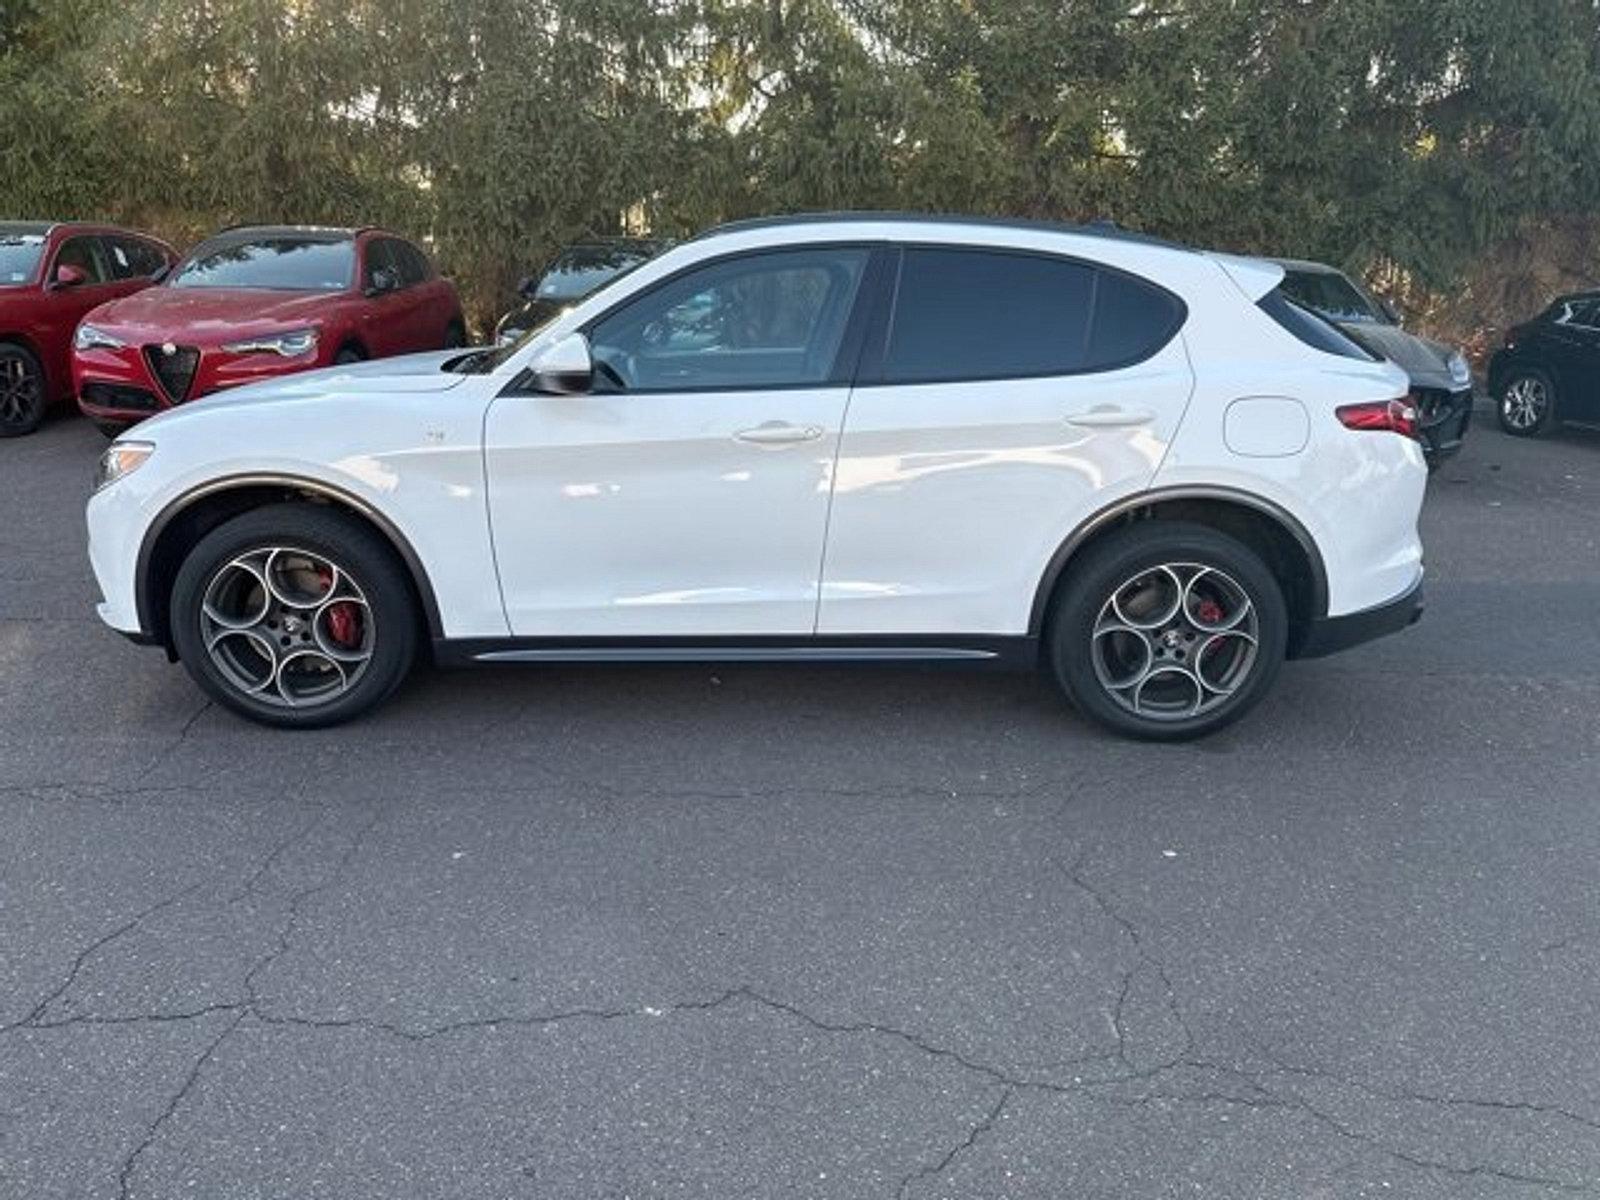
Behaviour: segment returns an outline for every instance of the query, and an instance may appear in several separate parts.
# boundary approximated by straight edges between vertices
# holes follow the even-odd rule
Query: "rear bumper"
[[[1326,617],[1315,620],[1293,658],[1303,659],[1324,657],[1406,629],[1420,620],[1424,610],[1423,582],[1420,576],[1410,589],[1395,599],[1373,608],[1335,617]]]
[[[1435,466],[1460,452],[1471,421],[1474,399],[1471,386],[1455,392],[1431,391],[1416,394],[1421,410],[1418,434],[1428,463]]]

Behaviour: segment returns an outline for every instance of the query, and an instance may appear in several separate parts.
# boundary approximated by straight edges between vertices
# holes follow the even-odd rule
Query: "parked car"
[[[1411,334],[1404,329],[1393,307],[1376,299],[1342,272],[1321,263],[1279,259],[1286,272],[1284,289],[1291,299],[1333,322],[1352,339],[1407,371],[1420,420],[1419,432],[1430,467],[1434,468],[1460,451],[1470,425],[1473,402],[1473,386],[1470,365],[1459,349]]]
[[[561,252],[541,276],[523,278],[517,289],[523,303],[505,315],[497,325],[495,339],[497,345],[511,344],[552,319],[602,286],[660,253],[673,243],[663,239],[617,238],[576,243]]]
[[[421,249],[394,234],[373,228],[249,227],[228,230],[201,244],[156,288],[93,310],[75,331],[73,369],[81,409],[110,435],[155,413],[220,390],[314,368],[465,345],[465,323],[455,286],[440,276]]]
[[[76,223],[0,222],[0,438],[32,433],[51,406],[72,398],[71,349],[74,330],[85,313],[102,304],[152,286],[178,258],[167,244],[147,234],[114,227]]]
[[[1535,436],[1549,431],[1563,422],[1600,423],[1600,291],[1561,296],[1537,317],[1512,329],[1490,361],[1489,382],[1502,429],[1515,436]]]
[[[263,385],[231,401],[172,411],[107,450],[87,516],[104,621],[137,640],[164,645],[220,703],[268,725],[318,727],[364,713],[394,691],[420,653],[459,663],[614,661],[905,661],[1046,666],[1083,713],[1122,733],[1158,740],[1199,736],[1241,716],[1266,695],[1284,659],[1318,656],[1407,626],[1419,616],[1422,567],[1417,522],[1427,477],[1405,374],[1285,297],[1283,268],[1093,229],[969,219],[844,215],[740,223],[680,245],[614,282],[514,347],[422,356]]]

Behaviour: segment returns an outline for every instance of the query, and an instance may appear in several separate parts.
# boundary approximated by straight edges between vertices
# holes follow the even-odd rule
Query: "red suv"
[[[213,392],[288,373],[374,358],[464,345],[465,327],[458,294],[415,245],[383,230],[292,227],[256,227],[227,230],[195,248],[160,287],[91,311],[76,332],[73,370],[81,409],[110,435],[158,411]]]
[[[0,222],[0,438],[33,432],[51,404],[72,398],[71,356],[73,333],[84,314],[100,305],[152,286],[178,258],[168,245],[148,235],[117,228],[83,224]]]

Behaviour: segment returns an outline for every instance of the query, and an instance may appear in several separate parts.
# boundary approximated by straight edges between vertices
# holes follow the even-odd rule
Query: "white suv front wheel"
[[[171,598],[172,635],[178,655],[193,678],[218,702],[258,722],[289,728],[320,728],[366,713],[393,692],[407,675],[417,651],[417,616],[402,567],[378,535],[345,514],[309,504],[287,503],[252,510],[223,524],[200,540],[178,570]]]
[[[1072,564],[1052,614],[1047,650],[1056,678],[1079,711],[1119,733],[1149,740],[1183,741],[1208,734],[1245,715],[1269,690],[1285,657],[1289,621],[1281,587],[1261,558],[1242,542],[1199,524],[1157,520],[1131,526],[1107,537]]]

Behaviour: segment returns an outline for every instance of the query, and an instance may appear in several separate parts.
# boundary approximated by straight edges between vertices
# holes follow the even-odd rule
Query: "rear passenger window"
[[[1040,256],[983,251],[910,248],[905,251],[885,360],[884,377],[893,384],[1071,374],[1084,366],[1094,270],[1084,265]]]
[[[995,251],[914,248],[905,251],[885,360],[884,381],[902,383],[1059,376],[1126,367],[1154,355],[1175,335],[1185,315],[1181,301],[1154,285],[1119,272],[1061,258]]]

